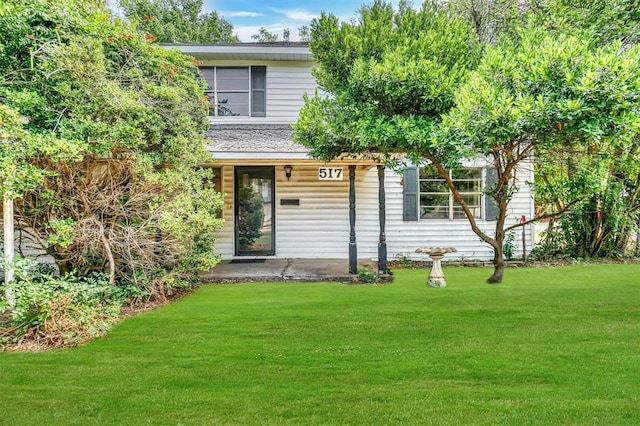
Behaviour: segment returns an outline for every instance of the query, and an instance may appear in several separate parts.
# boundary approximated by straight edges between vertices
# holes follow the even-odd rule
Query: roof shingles
[[[218,152],[273,153],[308,153],[309,149],[293,141],[292,136],[293,130],[290,125],[276,124],[222,124],[218,125],[212,124],[206,134],[207,144],[207,149],[214,154]]]

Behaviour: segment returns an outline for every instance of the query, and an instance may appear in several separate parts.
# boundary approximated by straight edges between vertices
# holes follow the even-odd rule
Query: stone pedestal
[[[446,283],[441,265],[441,261],[446,253],[456,252],[457,250],[452,247],[421,247],[416,250],[416,253],[420,253],[427,254],[432,260],[432,267],[429,275],[427,281],[428,286],[437,288],[446,287]]]
[[[441,261],[444,256],[442,255],[430,255],[433,262],[431,270],[427,280],[427,284],[431,287],[446,287],[446,283],[442,269],[441,265]]]

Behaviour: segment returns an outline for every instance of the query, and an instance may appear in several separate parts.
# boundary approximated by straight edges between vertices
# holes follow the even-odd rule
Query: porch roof
[[[293,141],[292,136],[293,130],[289,124],[274,124],[263,123],[259,124],[212,124],[206,134],[207,143],[206,147],[216,158],[223,159],[308,159],[309,149]]]

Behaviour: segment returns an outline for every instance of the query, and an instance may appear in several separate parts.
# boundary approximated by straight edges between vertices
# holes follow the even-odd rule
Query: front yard
[[[22,425],[253,424],[542,424],[640,424],[640,265],[585,265],[555,268],[507,270],[504,284],[492,286],[483,283],[491,271],[480,268],[446,268],[447,288],[437,289],[426,287],[427,270],[396,270],[393,285],[347,285],[331,283],[259,283],[202,286],[197,292],[168,306],[133,317],[116,326],[106,337],[79,348],[37,353],[0,353],[0,424]]]

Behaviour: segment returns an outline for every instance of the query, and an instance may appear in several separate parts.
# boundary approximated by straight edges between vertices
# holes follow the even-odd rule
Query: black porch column
[[[357,274],[357,251],[355,227],[356,215],[356,208],[355,204],[356,200],[355,189],[355,173],[356,165],[349,165],[349,213],[350,227],[349,250],[349,274]]]
[[[379,225],[380,231],[378,249],[378,268],[379,274],[387,274],[387,248],[385,231],[386,213],[386,202],[384,180],[385,176],[384,167],[382,164],[377,166],[378,171],[379,189]]]

